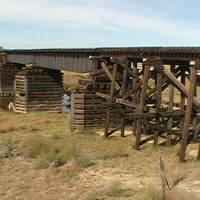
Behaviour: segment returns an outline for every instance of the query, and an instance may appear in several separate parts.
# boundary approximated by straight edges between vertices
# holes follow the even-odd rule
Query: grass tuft
[[[62,137],[58,134],[54,133],[52,136],[52,139],[55,140],[60,140],[61,138]]]
[[[42,154],[47,153],[49,151],[51,143],[50,145],[50,143],[48,139],[41,136],[38,136],[33,139],[26,142],[25,147],[26,147],[25,150],[25,155],[29,158],[35,158]]]
[[[106,190],[106,195],[110,197],[116,198],[116,197],[120,198],[118,197],[131,197],[132,195],[132,194],[131,190],[127,189],[123,189],[120,182],[118,181],[113,181],[108,187]]]
[[[162,192],[157,188],[154,186],[147,186],[146,188],[142,189],[142,192],[140,192],[140,196],[136,199],[141,200],[163,200]]]

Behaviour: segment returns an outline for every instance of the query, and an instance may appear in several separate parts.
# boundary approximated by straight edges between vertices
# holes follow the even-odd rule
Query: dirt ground
[[[89,136],[86,131],[82,134],[69,131],[69,116],[52,113],[40,113],[18,114],[8,111],[0,110],[0,141],[7,139],[14,140],[18,140],[22,146],[22,151],[27,142],[31,142],[32,139],[38,135],[45,137],[60,136],[65,139],[67,145],[71,144],[79,149],[83,154],[85,153],[92,160],[93,164],[76,171],[75,175],[71,176],[67,176],[64,172],[69,166],[73,166],[73,160],[63,165],[56,167],[53,163],[44,169],[35,169],[36,158],[29,158],[23,153],[18,156],[11,156],[0,159],[0,199],[8,200],[17,199],[23,200],[27,199],[36,200],[34,199],[47,200],[55,199],[64,200],[70,200],[74,199],[78,200],[111,199],[160,199],[155,197],[156,193],[162,194],[161,190],[160,161],[160,156],[164,160],[167,178],[171,189],[166,191],[171,199],[200,199],[200,163],[196,160],[198,144],[190,144],[187,150],[186,157],[186,163],[178,163],[177,153],[179,145],[168,147],[160,146],[153,150],[151,143],[143,145],[139,152],[133,149],[134,139],[132,135],[122,138],[117,134],[109,139],[106,139],[101,136]],[[105,156],[105,152],[112,152],[114,156],[102,158],[101,155]],[[127,131],[127,135],[131,133]]]

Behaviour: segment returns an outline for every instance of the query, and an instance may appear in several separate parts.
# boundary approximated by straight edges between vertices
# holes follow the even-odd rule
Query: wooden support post
[[[0,53],[0,64],[6,63],[6,53]]]
[[[197,159],[198,160],[200,161],[200,144],[199,142],[199,146]]]
[[[183,92],[181,92],[180,101],[180,111],[184,111],[185,109],[185,96]],[[181,82],[184,86],[186,81],[185,73],[185,69],[184,66],[181,70]],[[180,136],[182,139],[183,128],[184,120],[184,116],[182,116],[180,120]]]
[[[98,70],[98,65],[99,61],[97,60],[92,60],[92,66],[93,72]]]
[[[24,80],[25,96],[25,112],[28,112],[28,86],[29,88],[28,84],[28,80],[26,77]]]
[[[70,130],[73,131],[74,131],[75,127],[74,125],[75,121],[74,119],[75,115],[74,109],[75,109],[74,105],[75,101],[74,103],[75,98],[73,92],[71,95],[71,116],[70,117],[71,121],[70,125],[71,123]]]
[[[174,97],[174,87],[171,83],[169,86],[169,98],[168,111],[171,112],[173,111]],[[170,131],[172,128],[173,120],[172,116],[170,117],[169,118],[167,123],[167,127]],[[166,146],[170,146],[171,144],[171,135],[169,131],[167,134],[167,137]],[[171,65],[171,71],[173,74],[175,67],[174,65]]]
[[[181,143],[181,147],[179,156],[179,160],[180,162],[184,162],[185,160],[185,154],[187,145],[187,141],[189,130],[190,123],[192,110],[193,103],[195,90],[196,84],[197,68],[191,68],[190,82],[188,95],[187,106],[185,116],[183,129],[183,133]]]
[[[14,80],[14,108],[16,108],[16,80]],[[15,109],[14,110],[15,112]]]
[[[136,127],[137,123],[136,122],[132,122],[132,134],[135,135],[136,135]],[[133,65],[133,70],[137,75],[137,62],[134,62]],[[132,87],[135,88],[137,84],[137,81],[134,77],[132,80]],[[132,101],[135,103],[137,99],[137,95],[136,91],[133,95]]]
[[[140,113],[138,114],[143,113],[145,105],[146,97],[147,88],[148,82],[149,73],[150,65],[145,65],[144,72],[143,81],[141,94],[140,99],[139,112]],[[136,136],[135,149],[139,149],[141,136],[141,133],[142,129],[141,131],[142,126],[138,121],[137,124],[137,131]]]
[[[116,62],[114,65],[112,77],[111,81],[111,85],[110,96],[108,103],[112,103],[115,89],[116,83],[117,69],[118,65]],[[111,110],[109,107],[106,115],[105,129],[105,133],[104,136],[107,137],[108,137],[110,120]]]
[[[166,190],[169,189],[169,185],[166,174],[165,170],[164,163],[163,159],[160,157],[160,164],[161,174],[162,184],[163,198],[161,199],[165,200],[166,198]]]
[[[156,86],[157,90],[156,97],[156,113],[159,113],[161,104],[162,88],[162,76],[158,71],[156,79]],[[160,131],[156,130],[154,132],[154,145],[153,145],[154,147],[158,145],[158,136],[159,132]],[[156,120],[156,125],[159,125],[160,121],[159,116]]]
[[[193,126],[192,125],[193,129],[193,132],[195,133],[195,130],[198,124],[197,113],[197,111],[195,110],[193,110],[193,118],[192,122]],[[193,141],[196,141],[198,139],[198,135],[196,135],[194,134],[193,139]],[[197,85],[195,88],[194,95],[197,96]]]
[[[123,77],[122,92],[122,100],[125,96],[127,91],[127,82],[128,74],[126,70],[124,68],[123,73]],[[121,122],[121,137],[124,137],[125,125],[125,117],[122,117]],[[122,106],[122,110],[125,114],[126,110],[126,109],[124,105]]]

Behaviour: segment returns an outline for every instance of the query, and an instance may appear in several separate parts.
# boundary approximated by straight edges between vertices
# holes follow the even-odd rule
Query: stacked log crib
[[[38,67],[34,67],[28,68],[26,67],[20,72],[15,76],[15,99],[14,97],[15,111],[18,112],[22,112],[26,113],[32,111],[40,111],[57,112],[61,112],[62,106],[62,98],[64,91],[63,92],[62,74],[60,70],[56,70],[46,69]]]

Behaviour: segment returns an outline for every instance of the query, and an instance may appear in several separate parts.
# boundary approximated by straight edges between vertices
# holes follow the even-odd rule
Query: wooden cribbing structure
[[[7,108],[10,102],[14,102],[14,83],[15,75],[21,70],[23,65],[17,64],[7,64],[3,62],[3,59],[1,59],[2,61],[0,64],[0,107],[3,108]]]
[[[125,128],[128,124],[133,126],[133,134],[136,136],[134,148],[140,150],[140,146],[153,139],[153,146],[155,147],[162,143],[169,146],[180,141],[181,146],[179,154],[179,159],[182,163],[185,158],[186,147],[190,141],[198,138],[200,128],[198,116],[200,106],[200,102],[198,99],[198,91],[196,91],[196,83],[199,66],[199,60],[193,61],[194,62],[179,60],[164,61],[157,57],[149,57],[141,59],[135,59],[129,56],[130,57],[92,57],[95,66],[92,75],[96,83],[100,82],[103,84],[102,79],[111,85],[104,91],[97,91],[96,94],[104,103],[107,107],[106,114],[104,114],[105,122],[105,136],[107,137],[119,130],[121,130],[121,136],[125,137]],[[110,120],[116,115],[121,118],[121,123],[113,124]],[[132,108],[132,112],[126,112],[128,108]],[[200,149],[199,151],[199,158],[200,156]]]
[[[25,68],[15,76],[15,92],[14,99],[15,111],[25,113],[32,111],[40,111],[57,112],[61,112],[62,108],[62,104],[63,92],[64,94],[62,79],[63,79],[62,74],[59,70],[54,70],[37,67],[33,67],[29,68]]]
[[[83,130],[98,129],[102,129],[102,127],[105,127],[106,122],[106,118],[109,106],[105,101],[104,99],[95,94],[81,93],[83,94],[72,94],[71,97],[71,130]],[[121,117],[118,115],[114,113],[113,112],[110,116],[109,123],[109,127],[114,127],[112,128],[120,127],[121,127]],[[121,109],[121,105],[117,104],[116,103],[115,108],[116,110]],[[132,109],[129,107],[126,112],[132,113]],[[110,131],[107,136],[111,135]],[[110,110],[112,109],[111,107]]]

